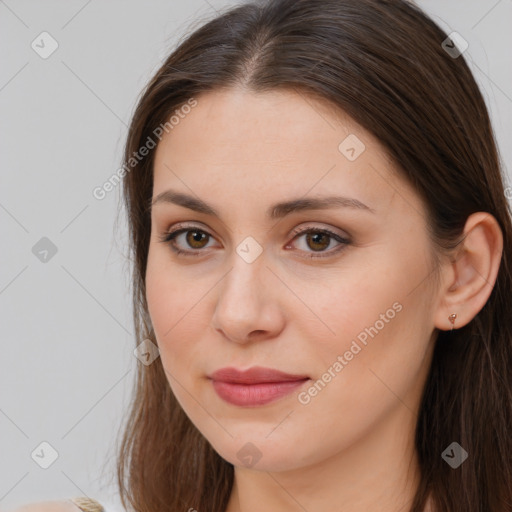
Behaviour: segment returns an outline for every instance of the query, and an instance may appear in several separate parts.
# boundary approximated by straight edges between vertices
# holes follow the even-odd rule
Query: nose
[[[218,295],[212,320],[213,328],[227,339],[235,343],[244,344],[254,341],[277,337],[284,327],[284,317],[280,295],[283,285],[275,275],[268,267],[263,255],[251,263],[246,262],[235,253],[233,266],[217,287]]]

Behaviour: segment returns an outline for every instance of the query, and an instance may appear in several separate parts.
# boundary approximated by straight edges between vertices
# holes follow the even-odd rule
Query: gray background
[[[92,189],[101,185],[119,168],[127,126],[140,91],[180,36],[235,2],[204,0],[135,2],[87,0],[55,1],[0,0],[1,68],[0,72],[1,150],[0,220],[2,243],[0,273],[0,309],[2,329],[0,371],[0,511],[22,503],[87,495],[121,510],[113,483],[114,441],[129,401],[137,361],[132,352],[135,345],[132,330],[124,214],[117,220],[120,186],[99,201],[92,196]],[[486,96],[506,170],[512,161],[512,75],[507,49],[512,48],[512,0],[426,0],[418,3],[449,33],[457,30],[470,44],[465,56]],[[44,30],[50,33],[60,46],[45,60],[30,46]],[[32,249],[45,236],[58,251],[41,262]],[[48,469],[41,468],[30,456],[35,449],[40,461],[49,461],[50,451],[39,443],[47,441],[59,455]]]

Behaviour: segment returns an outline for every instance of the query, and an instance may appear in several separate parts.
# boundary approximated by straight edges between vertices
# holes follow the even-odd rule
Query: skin
[[[419,470],[413,440],[420,398],[431,361],[437,329],[451,330],[448,315],[457,313],[455,329],[468,323],[486,303],[495,281],[502,249],[502,235],[493,216],[480,212],[469,216],[459,254],[443,257],[437,281],[431,257],[433,246],[428,236],[426,210],[417,193],[394,168],[378,140],[342,112],[318,100],[290,91],[255,93],[240,88],[210,92],[196,97],[198,104],[162,140],[156,149],[153,198],[168,188],[195,196],[212,205],[220,214],[220,218],[161,201],[153,206],[146,284],[149,311],[167,380],[187,416],[224,459],[235,465],[235,483],[226,512],[286,511],[406,511],[419,481]],[[243,369],[258,365],[309,376],[311,380],[298,390],[268,405],[241,408],[227,403],[216,394],[207,376],[216,370],[230,365]],[[266,219],[265,212],[275,202],[302,197],[317,197],[335,194],[359,199],[375,212],[347,207],[293,213],[279,221]],[[298,400],[298,392],[308,390],[331,367],[366,327],[372,326],[397,302],[402,309],[378,331],[326,386],[305,405]],[[159,238],[182,222],[188,222],[190,243],[195,228],[210,235],[191,246],[183,233],[174,241],[182,250],[202,253],[199,257],[178,255]],[[351,240],[344,245],[329,237],[316,243],[291,232],[295,227],[329,229]],[[365,150],[351,162],[337,148],[350,133],[365,143]],[[264,250],[256,260],[248,264],[235,250],[250,235]],[[262,456],[255,465],[244,464],[236,454],[250,441]]]

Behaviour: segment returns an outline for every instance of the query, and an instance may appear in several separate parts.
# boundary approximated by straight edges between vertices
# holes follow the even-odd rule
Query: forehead
[[[339,152],[338,145],[347,136],[351,134],[356,135],[375,151],[384,152],[377,140],[340,109],[324,100],[317,99],[294,90],[275,90],[262,93],[255,93],[239,88],[232,88],[204,93],[195,98],[197,103],[186,115],[182,115],[179,123],[165,137],[171,145],[175,146],[199,137],[203,146],[207,147],[210,153],[216,153],[228,149],[263,160],[266,156],[274,158],[280,154],[289,155],[290,150],[299,155],[323,152],[327,151],[326,156],[333,155],[337,157]],[[256,152],[263,147],[273,152],[267,155]]]
[[[399,188],[408,201],[417,201],[414,192],[396,172],[379,141],[342,111],[329,103],[295,91],[277,91],[255,93],[240,89],[229,89],[204,93],[195,98],[197,102],[163,138],[157,147],[154,168],[154,196],[168,187],[177,188],[185,192],[241,201],[247,199],[247,204],[262,205],[262,199],[277,200],[287,196],[293,197],[329,193],[336,193],[355,197],[377,209],[390,204]]]

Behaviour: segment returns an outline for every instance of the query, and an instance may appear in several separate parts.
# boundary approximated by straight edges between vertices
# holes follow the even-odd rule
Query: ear
[[[478,212],[469,216],[465,225],[463,239],[457,248],[454,259],[443,265],[443,277],[438,306],[435,312],[434,323],[437,328],[443,330],[449,330],[462,327],[470,322],[479,312],[488,300],[496,280],[500,264],[503,248],[503,237],[501,229],[494,216],[485,212]],[[453,314],[457,314],[453,324],[448,318]]]

